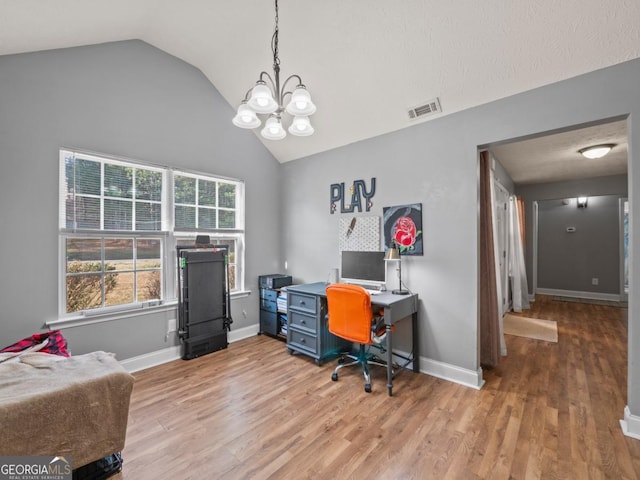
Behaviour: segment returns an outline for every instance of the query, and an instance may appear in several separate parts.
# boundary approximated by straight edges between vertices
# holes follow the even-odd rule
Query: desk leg
[[[416,373],[420,373],[420,368],[419,361],[420,363],[419,340],[418,315],[417,311],[412,314],[412,337],[413,361],[413,371]]]
[[[392,367],[393,365],[392,342],[392,330],[391,325],[387,325],[386,345],[387,353],[387,381],[388,395],[392,397],[393,377],[393,371]],[[390,312],[387,318],[391,318]],[[385,312],[385,317],[387,316],[387,312]]]

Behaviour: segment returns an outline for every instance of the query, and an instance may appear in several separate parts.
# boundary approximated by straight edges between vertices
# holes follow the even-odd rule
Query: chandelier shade
[[[252,129],[258,127],[261,123],[254,110],[253,110],[248,106],[246,101],[244,100],[238,108],[236,116],[232,120],[235,125],[241,128]]]
[[[291,99],[286,108],[287,113],[293,115],[306,116],[311,115],[316,112],[316,107],[311,100],[310,94],[309,93],[304,85],[299,85],[294,91],[291,96]]]
[[[285,138],[286,134],[279,117],[274,116],[270,116],[265,123],[265,127],[262,129],[261,134],[264,138],[271,140],[279,140]]]
[[[314,133],[314,129],[311,125],[309,118],[306,116],[295,116],[291,125],[288,129],[289,133],[296,136],[309,136]]]
[[[279,37],[278,14],[278,0],[275,0],[275,29],[272,37],[273,69],[273,78],[269,73],[262,71],[254,87],[248,90],[232,121],[234,125],[241,128],[252,129],[262,126],[262,122],[258,115],[269,115],[261,132],[262,137],[271,140],[279,140],[285,138],[288,132],[295,136],[309,136],[315,132],[308,117],[316,112],[316,105],[311,101],[311,96],[299,75],[292,74],[280,85],[280,60],[278,56],[278,41]],[[289,128],[285,130],[283,123],[283,117],[287,119],[292,118]],[[287,86],[293,81],[297,82],[293,91],[287,90]]]
[[[258,114],[269,114],[273,113],[278,109],[279,105],[274,99],[271,91],[264,81],[258,81],[251,91],[251,96],[248,102],[248,106]]]

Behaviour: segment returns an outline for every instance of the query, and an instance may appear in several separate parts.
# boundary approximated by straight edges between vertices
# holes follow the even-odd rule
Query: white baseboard
[[[145,369],[149,368],[175,360],[181,358],[181,348],[179,345],[171,347],[122,360],[120,363],[129,373],[133,373]]]
[[[481,367],[476,371],[465,369],[460,367],[420,356],[420,373],[426,374],[432,376],[479,390],[484,384]],[[408,370],[413,370],[413,362],[407,362],[407,359],[411,357],[410,353],[400,350],[394,349],[393,361],[398,364],[405,366]]]
[[[480,368],[476,371],[465,369],[460,367],[420,356],[420,373],[426,374],[432,376],[479,390],[484,385],[484,381],[482,377],[482,369]],[[394,361],[402,366],[406,362],[405,358],[410,358],[410,353],[394,349]],[[409,362],[406,366],[407,369],[413,370],[413,363]],[[397,353],[404,357],[395,356],[396,352]]]
[[[640,416],[635,415],[631,414],[629,407],[625,405],[624,414],[624,419],[620,420],[620,424],[624,435],[632,438],[640,440]]]
[[[620,294],[614,294],[594,292],[589,292],[575,291],[541,288],[537,288],[536,293],[538,294],[554,296],[560,296],[574,298],[582,298],[586,299],[610,301],[617,302],[621,301]]]
[[[421,372],[439,378],[479,390],[484,384],[481,367],[476,371],[466,369],[450,364],[423,357],[420,357]]]
[[[259,324],[255,324],[250,326],[237,329],[232,329],[228,334],[228,339],[229,343],[233,343],[237,341],[257,335],[259,331]]]
[[[132,373],[159,365],[181,358],[181,346],[179,345],[159,350],[123,360],[119,362],[129,373]],[[259,325],[255,324],[248,327],[244,327],[236,330],[231,330],[228,334],[228,342],[232,343],[258,334]]]
[[[479,390],[484,384],[481,367],[476,371],[470,370],[424,357],[420,357],[421,372],[432,376]],[[181,358],[181,347],[178,345],[120,361],[121,365],[130,373],[149,368]],[[259,325],[255,324],[238,329],[232,329],[228,335],[228,341],[231,343],[257,335],[259,330]],[[396,357],[395,361],[401,364],[405,363],[401,357]],[[405,357],[410,357],[407,352],[397,351]],[[412,369],[411,363],[406,368]]]

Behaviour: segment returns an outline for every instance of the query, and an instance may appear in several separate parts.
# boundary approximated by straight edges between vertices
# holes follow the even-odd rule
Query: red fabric
[[[58,355],[66,357],[70,357],[67,347],[67,341],[59,330],[55,330],[42,333],[34,334],[30,337],[25,338],[14,344],[0,350],[0,353],[11,352],[19,352],[42,343],[48,338],[48,342],[39,352]]]

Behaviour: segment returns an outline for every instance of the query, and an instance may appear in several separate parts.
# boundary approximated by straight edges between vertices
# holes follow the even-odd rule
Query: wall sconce
[[[384,258],[385,261],[398,261],[399,269],[398,267],[399,277],[399,289],[391,291],[394,294],[401,295],[405,295],[411,292],[402,289],[401,266],[401,256],[400,252],[394,242],[393,246],[389,247],[386,252]]]
[[[587,207],[588,197],[577,197],[577,207],[580,208],[585,208]]]

